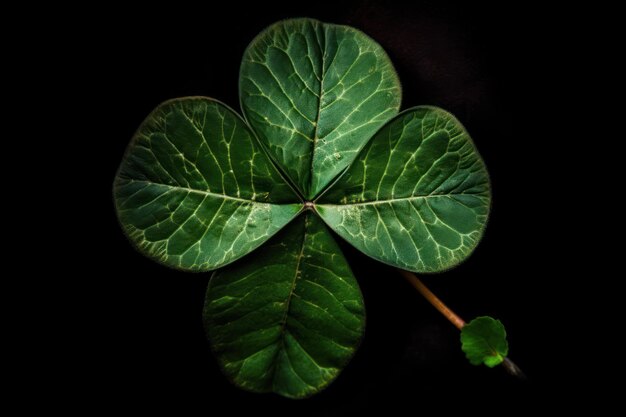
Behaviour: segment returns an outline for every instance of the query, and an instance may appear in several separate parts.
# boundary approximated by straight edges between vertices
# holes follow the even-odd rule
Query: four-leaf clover
[[[148,116],[131,141],[115,180],[114,194],[118,216],[125,233],[141,252],[168,266],[191,271],[217,270],[210,280],[204,311],[207,335],[225,374],[238,386],[253,391],[273,391],[293,399],[313,395],[333,380],[353,355],[364,332],[365,310],[359,287],[329,228],[362,252],[389,265],[416,272],[437,272],[453,267],[465,259],[480,241],[490,207],[490,186],[485,166],[463,126],[449,113],[431,106],[412,107],[398,114],[402,88],[388,56],[377,43],[357,29],[305,19],[280,21],[259,34],[244,51],[239,84],[243,118],[223,103],[210,98],[190,97],[164,102]]]

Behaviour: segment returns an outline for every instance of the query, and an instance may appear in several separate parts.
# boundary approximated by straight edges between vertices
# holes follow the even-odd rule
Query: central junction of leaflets
[[[211,345],[226,376],[240,387],[257,392],[273,392],[299,399],[315,394],[333,381],[357,349],[364,331],[365,310],[359,286],[328,227],[368,256],[398,268],[418,272],[436,272],[451,268],[467,258],[481,238],[489,213],[490,189],[487,171],[466,130],[452,115],[439,108],[424,106],[410,108],[398,114],[401,98],[400,82],[387,55],[375,41],[356,29],[304,19],[277,22],[255,38],[244,53],[240,75],[240,100],[245,119],[216,99],[201,97],[180,98],[160,104],[144,121],[130,143],[115,179],[114,196],[117,213],[124,232],[140,252],[169,267],[191,271],[214,271],[206,294],[204,321]]]

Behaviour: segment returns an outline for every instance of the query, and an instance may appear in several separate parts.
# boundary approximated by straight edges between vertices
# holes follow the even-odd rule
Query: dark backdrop
[[[71,313],[82,342],[69,356],[80,357],[77,381],[81,391],[95,408],[150,408],[200,406],[210,411],[227,405],[231,410],[295,411],[300,415],[343,415],[380,406],[390,409],[408,407],[408,412],[417,412],[424,407],[480,407],[483,400],[506,402],[515,408],[534,405],[538,394],[558,381],[547,347],[559,334],[555,316],[544,316],[548,309],[547,292],[555,275],[547,265],[539,272],[535,260],[549,258],[550,237],[543,229],[553,210],[551,185],[538,182],[543,175],[550,174],[545,155],[555,149],[553,130],[545,120],[556,93],[557,74],[552,65],[559,52],[553,39],[544,36],[545,14],[537,13],[537,6],[460,6],[444,1],[413,1],[410,7],[372,1],[288,6],[226,4],[224,12],[165,6],[140,12],[106,9],[83,16],[70,36],[90,36],[89,49],[79,50],[76,70],[87,80],[78,82],[79,109],[98,116],[98,121],[87,118],[89,129],[81,140],[81,152],[90,154],[89,197],[95,201],[88,215],[102,247],[92,246],[83,261],[99,274],[79,281],[78,289],[84,291],[79,308]],[[260,30],[281,18],[306,16],[357,27],[376,39],[390,55],[404,87],[403,108],[423,104],[437,105],[454,113],[470,132],[489,169],[493,187],[493,208],[485,237],[470,259],[454,270],[423,280],[465,320],[482,314],[500,318],[509,332],[510,356],[530,377],[524,384],[506,374],[503,369],[470,366],[460,349],[459,332],[391,269],[367,258],[346,244],[342,245],[364,293],[367,311],[367,331],[359,351],[340,376],[327,390],[309,400],[297,401],[239,391],[222,376],[203,334],[201,311],[209,274],[186,274],[157,265],[133,250],[117,225],[111,197],[111,183],[126,146],[141,121],[160,101],[190,95],[212,96],[238,109],[237,81],[240,60],[245,47]],[[534,202],[538,197],[546,203],[541,213]]]

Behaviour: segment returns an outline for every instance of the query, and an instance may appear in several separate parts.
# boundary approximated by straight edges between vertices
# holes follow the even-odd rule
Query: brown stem
[[[463,320],[451,310],[434,294],[427,288],[415,274],[404,270],[398,269],[401,275],[415,287],[422,296],[423,296],[438,310],[454,325],[460,330],[465,324]]]

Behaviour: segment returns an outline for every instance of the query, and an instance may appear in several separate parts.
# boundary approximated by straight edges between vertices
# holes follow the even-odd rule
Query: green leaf
[[[482,363],[491,368],[503,362],[508,353],[508,344],[506,338],[506,332],[504,326],[500,321],[487,316],[483,316],[475,319],[465,325],[461,330],[461,336],[462,348],[471,364],[478,365]]]
[[[316,209],[328,225],[347,241],[366,254],[390,265],[417,272],[436,272],[451,268],[465,259],[477,245],[482,236],[487,220],[490,204],[490,188],[487,170],[468,134],[458,120],[442,109],[426,106],[420,106],[405,111],[392,120],[376,134],[345,173],[319,200]]]
[[[401,87],[393,66],[383,49],[373,40],[363,33],[351,27],[323,23],[310,19],[294,19],[279,22],[271,26],[256,37],[245,51],[240,72],[240,97],[244,115],[272,156],[290,177],[307,199],[312,199],[348,166],[367,141],[386,121],[397,113],[401,99]]]
[[[207,292],[204,311],[205,327],[212,347],[225,374],[239,387],[256,392],[274,392],[290,398],[303,398],[314,394],[334,380],[358,347],[364,330],[365,314],[363,300],[357,283],[337,244],[324,224],[317,216],[307,213],[293,222],[261,248],[246,258],[245,262],[238,262],[216,272],[211,279]]]
[[[131,141],[115,179],[114,196],[118,216],[124,231],[141,252],[171,267],[193,270],[210,270],[229,263],[253,250],[274,234],[294,217],[300,209],[300,204],[284,204],[298,201],[297,197],[274,167],[243,120],[226,106],[212,99],[196,97],[173,100],[159,105],[145,120]]]

